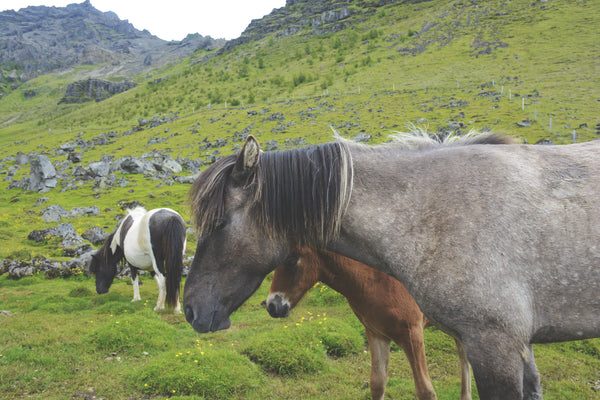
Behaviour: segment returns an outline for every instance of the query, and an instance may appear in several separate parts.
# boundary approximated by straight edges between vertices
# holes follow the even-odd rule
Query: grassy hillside
[[[0,259],[29,259],[36,256],[65,259],[54,238],[38,244],[26,238],[29,232],[57,225],[41,220],[41,209],[56,204],[66,209],[97,205],[101,215],[66,219],[81,233],[94,225],[112,231],[121,212],[120,203],[138,201],[148,208],[172,207],[189,219],[185,198],[190,185],[178,183],[167,184],[150,176],[119,173],[130,185],[99,189],[94,181],[79,183],[76,190],[64,190],[64,181],[46,194],[8,188],[10,181],[29,176],[29,166],[21,166],[13,177],[7,171],[17,169],[14,158],[19,152],[43,154],[69,171],[107,157],[139,156],[157,150],[174,157],[205,161],[237,151],[247,134],[254,134],[266,148],[282,149],[331,141],[331,127],[350,139],[362,133],[372,144],[388,141],[388,135],[413,123],[432,132],[491,130],[533,143],[545,138],[560,144],[570,143],[575,130],[578,142],[598,138],[600,30],[593,17],[600,14],[600,3],[594,0],[562,1],[503,0],[471,1],[432,0],[415,4],[398,3],[372,8],[350,1],[346,30],[317,35],[309,25],[294,35],[271,34],[222,54],[199,51],[188,59],[133,79],[139,86],[99,103],[58,104],[68,84],[89,75],[96,65],[39,77],[0,99],[0,240]],[[13,316],[0,316],[0,392],[0,398],[53,398],[99,396],[112,399],[177,397],[204,391],[202,381],[190,385],[188,369],[209,347],[217,350],[207,364],[215,369],[205,373],[213,384],[205,398],[323,398],[369,398],[363,382],[368,380],[369,355],[365,353],[364,338],[343,357],[329,357],[326,348],[315,344],[315,329],[290,333],[309,313],[328,316],[346,336],[362,335],[360,326],[341,298],[316,290],[288,321],[273,321],[258,304],[266,297],[266,286],[235,315],[231,331],[197,336],[181,316],[153,313],[156,285],[146,279],[142,295],[149,303],[129,303],[131,287],[118,281],[108,296],[95,296],[92,280],[83,276],[49,282],[40,276],[13,281],[0,277],[0,309],[12,310]],[[599,399],[600,341],[596,340],[535,347],[546,399]],[[432,329],[426,338],[431,374],[440,399],[456,398],[460,388],[458,366],[451,339]],[[412,380],[403,353],[393,352],[387,398],[414,399]],[[80,139],[94,143],[100,138],[109,138],[107,145],[93,145],[82,151],[82,163],[73,165],[55,151],[60,145]],[[270,363],[255,363],[261,342],[276,340],[281,351]],[[305,370],[287,374],[286,345],[297,353]],[[166,122],[153,128],[138,121],[164,117]],[[194,255],[195,237],[188,235],[188,256]],[[300,336],[307,351],[302,354],[297,345]],[[234,364],[239,381],[229,379]],[[154,377],[164,370],[173,370],[173,374]],[[518,127],[520,121],[530,121],[530,126]],[[42,196],[49,198],[40,206],[36,205]]]
[[[0,99],[0,144],[4,157],[31,152],[48,154],[53,162],[65,161],[65,156],[54,156],[56,147],[79,138],[88,141],[111,132],[111,144],[87,149],[80,164],[84,167],[106,154],[118,157],[143,154],[156,149],[168,152],[173,156],[205,160],[214,155],[215,148],[204,150],[200,141],[228,140],[216,156],[235,152],[244,136],[250,132],[264,144],[275,140],[278,149],[331,140],[331,126],[349,138],[361,133],[372,136],[371,143],[387,141],[387,135],[413,122],[432,131],[490,129],[533,143],[545,138],[558,143],[571,143],[574,130],[580,142],[598,137],[595,127],[599,121],[597,107],[600,96],[598,85],[599,28],[591,21],[595,10],[600,12],[600,5],[593,1],[562,2],[490,1],[475,3],[437,0],[415,4],[393,4],[383,7],[359,7],[351,3],[350,27],[339,32],[318,35],[309,27],[292,36],[274,35],[236,47],[231,52],[218,55],[199,52],[185,61],[135,78],[139,86],[102,102],[71,105],[57,105],[68,83],[86,74],[88,67],[33,79],[24,88]],[[162,205],[164,198],[185,213],[182,198],[188,187],[177,183],[166,190],[156,189],[156,182],[136,176],[135,191],[113,189],[98,193],[84,184],[77,193],[59,194],[60,188],[48,194],[50,200],[67,208],[93,203],[101,208],[113,208],[122,199],[138,200],[149,206]],[[22,216],[32,210],[39,196],[18,190],[2,190],[0,222],[11,228],[4,235],[11,245],[0,251],[0,257],[8,257],[11,251],[29,247],[21,233],[41,224],[35,213]],[[169,116],[170,122],[129,135],[140,118],[150,119],[154,116]],[[14,179],[29,175],[28,168],[22,167]],[[9,159],[2,163],[3,172],[15,162]],[[26,99],[23,92],[34,90],[37,96]],[[147,144],[150,138],[165,139],[161,143]],[[531,126],[519,127],[516,123],[529,120]],[[12,222],[18,219],[21,223],[15,232]]]

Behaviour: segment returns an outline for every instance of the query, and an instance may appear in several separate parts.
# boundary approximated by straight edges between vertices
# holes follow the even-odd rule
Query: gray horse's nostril
[[[191,306],[185,306],[184,311],[187,322],[191,324],[194,320],[195,318],[194,312]]]

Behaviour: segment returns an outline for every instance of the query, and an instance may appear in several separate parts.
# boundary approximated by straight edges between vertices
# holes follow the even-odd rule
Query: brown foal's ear
[[[238,154],[234,168],[232,172],[232,176],[236,181],[241,182],[246,181],[246,180],[258,163],[260,154],[260,147],[257,140],[251,135],[247,137],[247,138],[242,148]]]

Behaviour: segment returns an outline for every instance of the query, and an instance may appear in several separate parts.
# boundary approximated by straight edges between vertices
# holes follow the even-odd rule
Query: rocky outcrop
[[[83,244],[83,238],[79,235],[71,224],[62,223],[56,227],[40,230],[35,230],[29,233],[28,239],[37,242],[41,242],[54,237],[62,239],[60,246],[64,248],[69,248]]]
[[[346,0],[321,1],[313,0],[288,0],[285,7],[275,9],[268,15],[260,19],[252,20],[239,38],[229,41],[225,45],[219,52],[223,52],[228,51],[241,44],[249,42],[253,40],[259,40],[267,35],[275,32],[281,35],[291,35],[303,30],[306,26],[310,26],[314,29],[319,28],[318,33],[324,33],[339,30],[341,26],[330,26],[329,29],[323,29],[323,25],[334,24],[342,20],[349,18],[351,14]]]
[[[69,212],[59,205],[51,205],[41,212],[41,216],[42,220],[46,222],[59,222],[63,218],[71,218],[83,216],[95,216],[100,214],[100,210],[97,206],[81,207],[73,207]]]
[[[253,20],[244,31],[240,37],[227,42],[217,53],[222,53],[231,50],[237,46],[255,40],[259,40],[273,33],[284,36],[298,33],[307,27],[311,28],[313,34],[325,34],[341,30],[352,24],[350,17],[358,13],[370,13],[380,7],[400,0],[382,0],[378,1],[362,0],[349,2],[348,0],[330,0],[326,1],[314,0],[286,0],[286,6],[274,10],[269,14],[260,19]],[[405,3],[418,3],[432,0],[402,0]],[[352,7],[348,6],[351,2]]]
[[[90,261],[93,250],[85,254],[67,261],[59,261],[53,260],[43,257],[36,257],[30,260],[0,260],[0,274],[7,273],[9,279],[19,279],[26,276],[30,276],[39,273],[50,279],[57,278],[66,278],[84,273]]]
[[[90,78],[85,80],[75,82],[68,85],[67,87],[65,96],[58,103],[81,103],[89,101],[102,101],[113,95],[123,92],[137,86],[134,82],[126,80],[118,82],[113,82],[97,79]]]
[[[197,34],[192,34],[180,41],[164,41],[145,30],[141,32],[126,20],[120,20],[114,12],[102,12],[94,8],[89,0],[79,4],[71,4],[66,7],[31,6],[17,11],[11,10],[0,12],[0,82],[3,78],[14,86],[43,74],[79,65],[93,65],[103,63],[101,76],[120,75],[133,75],[178,59],[187,57],[199,49],[213,49],[223,45],[225,40],[217,40]]]

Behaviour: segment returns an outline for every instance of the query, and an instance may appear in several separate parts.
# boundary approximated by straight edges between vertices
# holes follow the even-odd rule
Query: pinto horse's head
[[[262,153],[256,140],[250,135],[239,153],[221,159],[200,174],[189,193],[192,211],[199,238],[195,255],[184,288],[184,308],[187,321],[199,332],[216,331],[230,327],[230,314],[255,292],[267,274],[274,270],[288,256],[292,243],[311,244],[324,243],[339,232],[339,217],[347,205],[352,173],[348,171],[349,155],[344,144],[335,143],[281,152]]]
[[[123,257],[123,252],[119,246],[113,254],[111,247],[111,243],[115,233],[111,233],[106,239],[103,247],[93,254],[91,260],[90,259],[89,271],[95,275],[96,279],[96,290],[98,294],[102,294],[107,293],[117,272],[117,264]]]

